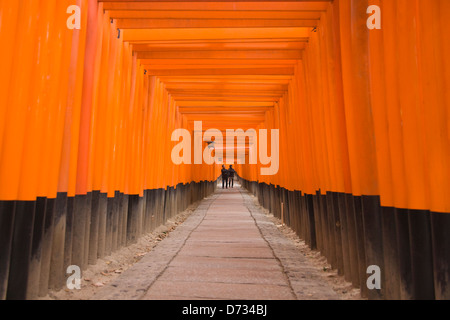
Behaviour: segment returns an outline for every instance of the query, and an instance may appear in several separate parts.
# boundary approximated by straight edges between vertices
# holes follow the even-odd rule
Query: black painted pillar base
[[[345,212],[347,223],[349,251],[349,256],[351,272],[352,272],[351,281],[354,287],[358,288],[361,284],[360,271],[358,255],[358,246],[357,229],[355,217],[355,212],[354,199],[353,195],[349,194],[345,194],[346,211]]]
[[[439,300],[450,300],[450,222],[450,213],[440,213],[430,212],[431,223],[432,239],[433,251],[432,249],[433,256],[434,276],[435,298]]]
[[[133,244],[137,242],[137,230],[138,226],[137,226],[139,218],[140,200],[140,199],[139,195],[129,195],[128,211],[127,228],[127,246],[131,244]]]
[[[98,254],[99,233],[100,223],[100,191],[93,191],[92,194],[91,211],[90,222],[90,226],[89,243],[90,243],[88,255],[88,264],[94,264],[97,262]]]
[[[84,271],[86,265],[85,256],[85,247],[86,227],[86,223],[87,195],[76,195],[74,199],[73,212],[73,222],[72,245],[72,249],[71,264],[78,266]]]
[[[351,276],[352,271],[351,267],[349,251],[348,228],[347,223],[346,204],[345,193],[335,193],[337,198],[338,208],[338,215],[336,218],[336,228],[341,241],[341,249],[343,265],[343,269],[344,277],[346,281],[351,282],[352,280],[352,274]]]
[[[356,242],[358,257],[359,279],[361,294],[362,297],[367,298],[368,296],[368,289],[366,285],[367,281],[367,269],[365,247],[365,242],[363,213],[362,210],[362,201],[361,196],[353,196],[353,211],[355,224],[356,238]]]
[[[410,247],[410,240],[408,214],[408,210],[404,209],[395,209],[396,223],[396,230],[397,238],[399,271],[400,292],[400,296],[402,300],[410,300],[413,298],[412,283],[411,252]]]
[[[382,233],[381,212],[380,200],[379,196],[362,196],[362,208],[364,228],[364,238],[366,258],[366,266],[365,264],[366,272],[368,267],[373,265],[379,267],[381,271],[381,289],[376,289],[368,290],[368,295],[369,299],[379,300],[384,298],[385,282],[385,270],[384,265]],[[363,287],[366,283],[362,283]]]
[[[320,234],[319,228],[320,224],[318,222],[317,217],[317,213],[315,209],[313,195],[304,194],[303,199],[304,203],[305,209],[304,207],[305,212],[309,218],[309,229],[311,240],[311,249],[313,250],[317,250],[319,245],[320,240],[319,239],[319,232]],[[304,227],[308,228],[308,226]]]
[[[28,284],[32,246],[34,221],[36,202],[34,201],[16,201],[14,221],[14,229],[11,254],[10,261],[10,265],[8,281],[7,294],[6,298],[9,300],[25,300],[27,297]]]
[[[111,248],[112,252],[116,251],[118,249],[122,246],[119,240],[119,235],[122,231],[121,224],[123,221],[122,215],[123,211],[123,207],[124,195],[122,192],[116,192],[116,197],[115,195],[116,200],[113,213],[112,216],[111,226],[112,226],[111,244]]]
[[[334,245],[336,264],[336,268],[340,276],[345,275],[344,268],[344,259],[342,239],[341,231],[342,223],[340,219],[340,212],[341,208],[339,202],[338,193],[334,192],[327,193],[327,197],[331,197],[332,209],[329,213],[330,222],[330,226],[334,234],[334,240],[333,238]]]
[[[334,225],[332,221],[333,200],[332,197],[328,197],[322,194],[319,190],[317,193],[319,198],[320,205],[321,205],[320,209],[322,214],[323,230],[323,234],[326,235],[325,240],[326,253],[325,258],[326,256],[328,262],[333,269],[337,269],[336,252],[334,242]]]
[[[91,216],[92,196],[92,192],[88,192],[86,195],[85,212],[84,211],[85,217],[85,229],[84,246],[84,250],[83,265],[82,270],[86,269],[88,265],[89,254],[90,240],[90,234]]]
[[[413,284],[413,299],[418,300],[434,300],[435,298],[433,267],[433,259],[431,239],[431,230],[430,215],[428,211],[418,210],[409,210],[408,214],[409,218],[410,241],[411,255],[411,261]]]
[[[75,197],[67,197],[67,204],[66,227],[65,240],[64,253],[64,257],[63,272],[64,278],[66,275],[66,271],[68,266],[72,265],[72,256],[73,238],[74,228],[73,224],[74,216],[74,211]]]
[[[56,199],[47,199],[46,208],[45,218],[44,223],[44,230],[42,242],[42,255],[40,272],[39,283],[39,296],[45,296],[48,290],[50,273],[51,257],[53,243],[54,225],[56,203]]]
[[[318,193],[310,195],[308,194],[305,195],[307,204],[308,210],[311,210],[310,207],[312,204],[312,209],[314,213],[314,217],[316,226],[317,250],[324,256],[326,256],[325,239],[324,241],[325,236],[323,233],[323,225],[321,209]]]
[[[106,242],[107,220],[107,212],[108,204],[110,201],[106,193],[99,193],[96,204],[93,200],[92,208],[97,211],[96,215],[97,215],[98,224],[97,247],[97,258],[101,258],[105,256],[106,252]],[[93,255],[91,259],[94,259]],[[96,249],[91,249],[94,251]]]
[[[0,201],[0,300],[6,299],[7,290],[10,265],[11,251],[12,246],[14,225],[15,205],[16,205],[15,201]]]
[[[122,223],[121,228],[121,238],[120,240],[121,246],[126,246],[127,240],[127,231],[128,225],[127,227],[128,220],[129,210],[128,212],[129,206],[130,196],[126,194],[122,194],[122,199],[119,205],[119,208],[121,216]]]
[[[64,265],[64,260],[66,231],[67,206],[68,202],[67,193],[58,193],[55,202],[54,208],[53,231],[52,246],[49,273],[49,282],[48,286],[50,289],[59,290],[65,283],[64,279],[65,274]],[[43,295],[44,291],[39,294]]]
[[[39,197],[36,199],[35,212],[35,217],[34,222],[32,243],[30,260],[30,264],[28,272],[27,299],[29,300],[37,298],[39,291],[39,280],[41,268],[42,253],[43,253],[42,247],[44,228],[44,224],[46,211],[47,199],[44,197]]]
[[[399,253],[397,241],[396,219],[395,217],[396,209],[392,207],[382,207],[381,210],[382,230],[383,244],[383,251],[385,266],[384,264],[385,283],[386,287],[385,292],[385,299],[390,300],[396,300],[401,299],[400,290],[400,279],[399,274],[400,270],[398,257]]]

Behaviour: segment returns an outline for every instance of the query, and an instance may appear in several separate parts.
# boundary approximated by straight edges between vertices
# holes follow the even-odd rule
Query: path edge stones
[[[311,300],[315,299],[320,300],[339,300],[339,296],[330,286],[318,273],[318,272],[300,252],[293,242],[284,236],[266,215],[257,204],[255,198],[251,197],[250,193],[246,189],[241,189],[240,191],[246,205],[263,237],[271,249],[274,255],[280,263],[284,271],[290,286],[297,300]],[[317,298],[314,297],[320,292]]]
[[[108,284],[93,296],[90,300],[138,300],[142,298],[181,250],[192,232],[198,227],[205,217],[210,206],[214,201],[218,197],[219,193],[215,193],[204,199],[185,221],[174,230],[138,262],[127,270],[119,277],[112,282]]]

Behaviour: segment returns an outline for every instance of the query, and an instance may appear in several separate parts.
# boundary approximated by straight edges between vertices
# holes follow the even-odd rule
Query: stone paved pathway
[[[139,262],[125,272],[115,281],[98,292],[92,299],[164,299],[171,300],[194,299],[242,299],[259,300],[338,299],[337,294],[323,281],[318,273],[299,252],[292,241],[283,236],[273,223],[261,212],[248,192],[236,185],[233,189],[218,189],[216,193],[205,199],[201,203],[188,219],[159,244]]]

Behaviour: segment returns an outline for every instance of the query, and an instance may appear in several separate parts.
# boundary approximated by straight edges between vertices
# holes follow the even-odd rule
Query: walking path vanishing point
[[[297,249],[292,241],[286,238],[257,206],[249,193],[238,185],[231,189],[218,189],[215,194],[203,200],[189,218],[136,264],[125,272],[113,282],[98,292],[92,299],[164,299],[171,300],[194,299],[272,300],[313,299],[338,299],[338,296],[327,283],[322,280],[318,272]]]

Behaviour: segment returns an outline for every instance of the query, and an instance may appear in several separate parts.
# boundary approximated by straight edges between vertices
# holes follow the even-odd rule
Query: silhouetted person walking
[[[228,170],[228,184],[232,189],[234,186],[234,176],[236,172],[232,167],[232,166],[231,164]]]
[[[229,172],[225,167],[225,165],[222,165],[222,171],[221,169],[222,179],[222,188],[224,189],[225,187],[228,188],[228,180]]]

